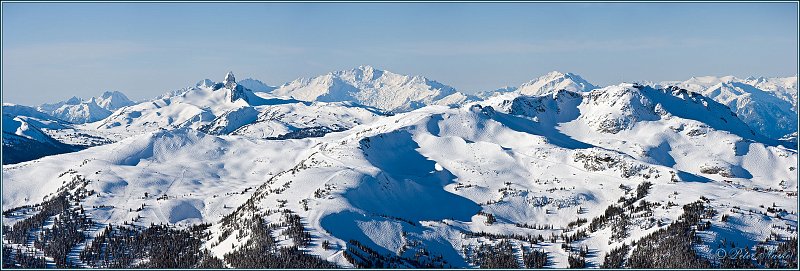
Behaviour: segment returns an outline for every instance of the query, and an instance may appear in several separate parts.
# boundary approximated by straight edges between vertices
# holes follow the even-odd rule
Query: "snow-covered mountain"
[[[523,84],[519,87],[517,89],[520,94],[531,96],[543,95],[554,91],[563,89],[574,92],[584,92],[592,90],[598,87],[593,85],[578,75],[571,73],[562,73],[557,71],[553,71],[538,78]]]
[[[432,81],[417,79],[397,83],[399,76],[363,67],[282,86],[272,93],[298,98],[279,98],[242,87],[230,73],[221,84],[208,80],[177,94],[119,109],[112,117],[82,127],[127,135],[114,143],[3,167],[3,223],[11,229],[4,236],[7,246],[25,248],[33,263],[87,267],[332,267],[579,267],[790,267],[797,254],[797,152],[759,134],[722,103],[687,89],[626,84],[568,90],[568,83],[538,84],[536,96],[513,91],[457,106],[433,105],[411,110],[420,99],[388,99],[391,90],[419,81],[430,87],[404,88],[399,97],[428,97],[421,100],[439,104],[441,93],[459,94],[430,86]],[[741,248],[763,257],[770,253],[790,256],[761,261],[717,261],[720,247],[729,253]],[[384,114],[367,102],[386,97],[382,109],[400,109],[397,114]],[[126,241],[138,238],[160,245],[142,246]],[[171,248],[167,257],[159,247],[163,241]],[[320,126],[336,132],[315,134]],[[285,92],[291,84],[305,85]],[[339,96],[344,103],[325,99]],[[176,226],[166,230],[159,223]]]
[[[685,81],[671,81],[659,83],[663,85],[674,85],[704,95],[730,107],[739,117],[758,132],[773,139],[778,139],[797,131],[797,77],[777,78],[753,78],[741,79],[731,76],[720,77],[707,76],[703,77],[694,77]]]
[[[65,101],[49,104],[43,104],[37,107],[38,110],[57,118],[74,123],[82,123],[93,122],[108,117],[114,111],[120,108],[134,104],[134,102],[128,99],[123,93],[116,91],[105,91],[102,95],[85,100],[73,97]]]
[[[286,100],[264,98],[237,84],[233,73],[227,73],[223,82],[217,83],[207,79],[200,82],[195,86],[170,95],[165,95],[161,98],[122,108],[106,118],[86,125],[97,129],[121,133],[126,136],[132,133],[139,133],[167,129],[173,129],[187,127],[196,129],[211,122],[218,117],[229,111],[236,110],[241,108],[274,103],[282,103]]]
[[[477,92],[476,96],[483,100],[493,97],[500,96],[504,96],[506,99],[510,97],[515,97],[519,95],[534,96],[542,96],[560,90],[567,90],[573,92],[587,92],[599,87],[590,83],[578,75],[573,73],[564,73],[557,71],[553,71],[523,84],[518,87],[512,87],[508,86],[490,91]]]
[[[102,108],[112,111],[116,110],[123,107],[135,104],[135,102],[131,100],[121,92],[117,91],[106,91],[100,96],[91,98],[96,104]]]
[[[333,72],[309,79],[301,78],[283,85],[272,91],[273,96],[289,96],[296,99],[307,101],[337,102],[346,101],[354,102],[392,112],[404,112],[430,105],[456,105],[471,99],[471,97],[457,91],[451,87],[421,76],[414,76],[402,75],[377,69],[370,66],[361,66],[351,70]]]

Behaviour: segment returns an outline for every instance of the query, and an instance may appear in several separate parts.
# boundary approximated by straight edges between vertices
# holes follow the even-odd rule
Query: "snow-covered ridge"
[[[750,77],[745,79],[741,79],[733,76],[716,77],[712,76],[692,77],[685,81],[670,81],[659,83],[666,86],[674,85],[706,96],[730,107],[738,116],[759,133],[774,139],[778,139],[797,131],[797,103],[798,99],[797,92],[797,76],[781,78]]]

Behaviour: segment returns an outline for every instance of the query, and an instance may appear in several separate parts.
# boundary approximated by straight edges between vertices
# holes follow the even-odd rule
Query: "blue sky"
[[[167,91],[189,86],[206,77],[219,82],[228,70],[234,71],[239,79],[252,77],[277,86],[291,80],[366,65],[403,74],[420,74],[468,93],[518,85],[553,70],[577,73],[594,84],[605,85],[638,80],[682,80],[701,75],[770,76],[790,76],[798,73],[798,13],[796,3],[725,3],[705,4],[683,3],[635,4],[528,3],[506,4],[470,3],[393,4],[389,3],[356,4],[203,3],[104,3],[2,3],[2,86],[4,102],[31,104],[61,100],[75,95],[84,97],[95,96],[106,90],[120,90],[135,99],[150,98]]]

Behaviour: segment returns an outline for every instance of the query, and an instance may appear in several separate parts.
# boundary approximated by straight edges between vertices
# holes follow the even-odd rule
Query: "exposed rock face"
[[[245,92],[250,90],[242,86],[237,84],[235,77],[232,71],[229,71],[226,75],[222,83],[226,89],[230,90],[230,102],[234,102],[237,100],[241,99],[249,103],[248,97]]]
[[[229,71],[226,75],[223,81],[223,83],[225,87],[230,89],[234,89],[236,85],[236,82],[235,77],[232,71]]]

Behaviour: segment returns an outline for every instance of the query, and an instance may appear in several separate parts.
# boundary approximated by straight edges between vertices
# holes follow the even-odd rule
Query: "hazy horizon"
[[[693,76],[781,77],[798,75],[797,3],[670,3],[648,4],[523,3],[509,4],[474,3],[420,4],[374,3],[364,4],[346,3],[237,3],[3,3],[2,67],[3,77],[3,102],[31,105],[62,100],[74,96],[88,98],[109,90],[120,91],[136,100],[153,97],[168,91],[183,88],[203,79],[221,81],[226,71],[233,71],[238,79],[253,78],[270,85],[279,85],[301,77],[309,77],[365,65],[402,74],[421,75],[468,93],[519,85],[553,70],[574,73],[599,86],[629,81],[685,80]]]

